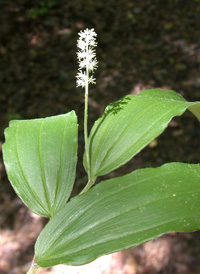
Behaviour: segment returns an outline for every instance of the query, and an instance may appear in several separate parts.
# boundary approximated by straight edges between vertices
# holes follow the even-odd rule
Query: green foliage
[[[41,1],[39,2],[39,7],[34,7],[30,9],[29,10],[29,15],[32,19],[36,19],[47,14],[50,9],[56,6],[57,2],[58,1],[50,1],[46,3],[47,2]]]
[[[45,216],[50,218],[62,209],[71,193],[75,177],[77,157],[77,118],[73,111],[67,114],[43,119],[39,119],[20,121],[12,121],[5,132],[6,143],[3,146],[3,151],[4,161],[9,179],[18,195],[29,208],[34,212],[39,215]]]
[[[102,117],[96,121],[91,131],[89,138],[89,142],[91,174],[93,178],[106,174],[126,163],[128,161],[160,134],[162,133],[174,116],[181,115],[188,107],[200,120],[200,103],[191,103],[186,101],[183,97],[171,90],[163,91],[155,89],[142,91],[139,95],[127,95],[120,100],[109,105],[106,109]],[[88,170],[85,158],[84,163],[86,170]]]
[[[44,267],[62,263],[76,265],[88,263],[99,256],[132,247],[170,231],[192,231],[200,229],[200,165],[194,165],[178,163],[170,163],[158,168],[141,169],[121,177],[103,181],[92,189],[72,199],[66,204],[69,197],[74,183],[77,155],[77,118],[73,111],[67,114],[48,118],[22,121],[12,121],[5,133],[6,142],[3,146],[3,156],[8,176],[16,192],[28,207],[37,214],[51,218],[49,223],[40,234],[35,247],[35,253],[38,265]],[[144,91],[138,95],[129,95],[109,105],[106,109],[102,117],[97,120],[92,129],[89,138],[89,166],[84,162],[87,173],[91,175],[92,183],[98,176],[103,175],[124,164],[151,142],[155,138],[162,133],[174,116],[181,115],[188,109],[200,120],[200,102],[188,102],[181,96],[173,91],[164,91],[153,89]]]
[[[198,230],[200,226],[200,180],[200,165],[191,165],[179,163],[170,163],[158,168],[148,168],[135,171],[125,176],[111,179],[101,182],[88,192],[74,198],[49,222],[40,235],[37,241],[35,249],[38,266],[47,267],[60,263],[74,265],[79,265],[87,263],[102,255],[114,252],[132,247],[154,238],[164,233],[172,231],[189,231]]]

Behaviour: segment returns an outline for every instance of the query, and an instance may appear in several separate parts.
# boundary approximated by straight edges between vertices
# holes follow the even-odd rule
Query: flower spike
[[[79,71],[76,77],[77,79],[76,84],[77,88],[78,86],[85,87],[89,85],[87,84],[95,84],[95,77],[94,79],[92,75],[90,77],[89,73],[92,72],[97,69],[97,65],[98,63],[96,57],[96,53],[94,48],[97,46],[96,38],[97,34],[95,33],[94,29],[87,29],[79,32],[79,38],[77,44],[78,49],[79,47],[79,51],[77,53],[77,57],[79,65]]]
[[[84,129],[85,151],[87,165],[88,181],[87,186],[83,189],[82,193],[86,191],[90,188],[93,183],[94,183],[95,179],[91,177],[90,158],[89,148],[88,135],[88,127],[87,123],[88,117],[88,104],[89,88],[89,84],[94,84],[96,83],[96,79],[92,76],[93,71],[97,69],[97,62],[95,48],[97,45],[96,38],[97,34],[95,33],[94,29],[85,29],[84,31],[80,31],[79,34],[79,38],[77,42],[78,52],[77,51],[77,56],[79,67],[79,69],[76,78],[77,78],[76,82],[76,86],[79,87],[85,88],[85,97],[84,120]]]

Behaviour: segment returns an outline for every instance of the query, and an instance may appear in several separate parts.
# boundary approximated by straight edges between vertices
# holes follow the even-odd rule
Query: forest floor
[[[83,92],[80,88],[76,88],[75,78],[77,71],[76,50],[76,43],[79,30],[86,28],[94,28],[97,33],[98,46],[97,51],[98,69],[95,75],[97,79],[97,84],[91,88],[91,93],[89,101],[89,127],[101,115],[107,105],[127,94],[136,94],[145,89],[150,88],[173,89],[182,95],[189,101],[200,100],[200,0],[189,1],[177,0],[133,1],[129,0],[107,1],[78,0],[68,1],[23,1],[0,0],[0,78],[1,89],[0,96],[0,152],[4,139],[4,131],[11,119],[27,119],[50,116],[68,112],[74,108],[79,118],[79,160],[77,168],[77,175],[73,195],[78,194],[86,182],[87,178],[81,162],[83,151],[83,119],[84,99]],[[200,273],[200,241],[198,232],[192,233],[173,233],[169,234],[130,250],[103,257],[89,265],[81,267],[58,266],[47,270],[42,269],[37,273],[102,273],[141,274],[145,273],[182,274],[195,274]],[[7,274],[26,273],[33,255],[34,243],[46,220],[31,213],[16,196],[7,178],[2,159],[0,153],[0,274]],[[145,167],[156,167],[168,162],[176,161],[192,163],[199,163],[200,142],[199,122],[187,111],[183,116],[174,118],[165,132],[126,165],[109,174],[107,178],[125,174],[135,169]]]

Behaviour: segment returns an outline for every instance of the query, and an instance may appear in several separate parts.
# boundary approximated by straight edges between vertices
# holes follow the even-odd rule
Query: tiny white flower
[[[79,61],[85,58],[86,58],[86,53],[84,52],[78,51],[77,53],[77,57]]]
[[[88,82],[88,78],[85,72],[84,73],[82,71],[78,72],[78,73],[76,77],[77,79],[76,86],[78,87],[79,86],[84,87],[86,82],[87,80]]]
[[[94,84],[96,84],[96,79],[92,76],[90,76],[89,79],[89,83]]]
[[[85,50],[87,45],[88,44],[84,41],[79,39],[77,44],[78,48],[82,49],[80,50]]]

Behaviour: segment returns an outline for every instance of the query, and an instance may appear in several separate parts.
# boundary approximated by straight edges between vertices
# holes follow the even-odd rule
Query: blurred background
[[[98,45],[97,49],[98,69],[95,75],[98,84],[91,86],[89,104],[89,128],[103,112],[107,105],[127,94],[137,94],[147,88],[173,89],[190,101],[200,100],[200,0],[148,0],[111,0],[103,1],[81,0],[65,1],[61,0],[39,1],[22,0],[18,1],[0,0],[0,152],[4,138],[4,131],[11,119],[27,119],[51,116],[67,112],[74,109],[79,117],[79,161],[77,167],[77,175],[73,195],[77,195],[85,185],[87,178],[82,165],[83,145],[83,123],[84,93],[81,88],[76,88],[76,82],[75,77],[77,73],[76,46],[79,30],[87,28],[94,28],[97,33]],[[106,274],[117,273],[125,274],[162,273],[177,274],[200,273],[200,241],[199,232],[192,233],[172,233],[130,250],[103,257],[89,265],[81,267],[67,267],[59,266],[49,269],[42,269],[37,272],[41,274],[50,273],[102,273]],[[0,274],[26,273],[32,259],[35,241],[46,220],[31,213],[16,196],[8,181],[0,153]],[[137,168],[159,166],[167,162],[178,161],[192,163],[198,163],[200,159],[200,135],[199,122],[188,111],[181,117],[174,117],[166,131],[126,165],[109,174],[106,178],[123,175]]]

